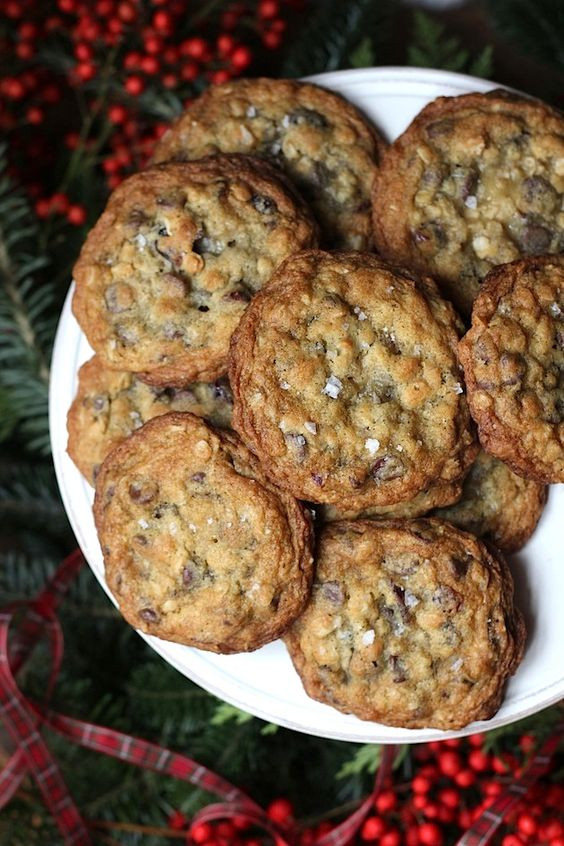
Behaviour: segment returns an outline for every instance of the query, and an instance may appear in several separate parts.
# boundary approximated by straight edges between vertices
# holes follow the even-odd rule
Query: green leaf
[[[364,37],[350,55],[349,60],[351,67],[356,68],[369,67],[375,64],[375,52],[370,37]]]
[[[487,45],[476,57],[469,65],[468,72],[472,75],[484,78],[491,78],[493,75],[493,45]]]
[[[218,706],[210,721],[211,725],[220,726],[230,722],[234,722],[239,725],[247,723],[254,719],[253,715],[243,711],[227,703],[221,703]]]
[[[263,736],[268,736],[273,735],[277,733],[280,727],[277,725],[272,723],[268,723],[262,727],[260,733]]]
[[[407,49],[408,64],[421,67],[439,68],[457,72],[467,72],[482,76],[491,75],[492,65],[493,48],[489,45],[484,48],[478,56],[473,59],[467,49],[462,46],[460,40],[453,36],[448,37],[445,25],[422,11],[416,10],[413,17],[413,38]]]
[[[376,772],[380,764],[382,756],[382,746],[377,744],[368,744],[360,747],[351,759],[343,764],[336,775],[336,779],[344,779],[354,775],[366,773],[372,774]]]

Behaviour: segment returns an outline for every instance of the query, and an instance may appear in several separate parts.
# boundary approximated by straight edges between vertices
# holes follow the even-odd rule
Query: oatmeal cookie
[[[344,510],[360,510],[409,500],[428,487],[458,480],[477,452],[456,356],[456,320],[452,307],[438,296],[434,283],[388,265],[371,254],[309,251],[290,257],[253,301],[232,340],[229,376],[234,396],[233,426],[260,459],[271,478],[299,498],[317,503],[330,503]]]
[[[458,502],[447,507],[440,507],[434,512],[435,516],[451,523],[481,538],[492,542],[505,553],[518,551],[532,535],[543,511],[547,495],[546,486],[516,475],[501,461],[481,450],[464,481],[462,495]]]
[[[122,183],[111,196],[107,208],[87,238],[74,271],[76,287],[72,308],[92,347],[111,368],[141,373],[150,384],[177,386],[195,381],[212,381],[225,373],[230,337],[253,294],[267,281],[278,264],[291,253],[316,243],[316,226],[302,201],[297,198],[278,173],[265,162],[241,156],[220,156],[186,164],[170,163],[133,175]]]
[[[230,387],[226,379],[213,383],[196,383],[180,388],[163,388],[151,387],[138,379],[135,374],[113,370],[105,366],[97,355],[81,366],[77,393],[67,415],[68,441],[68,454],[89,483],[94,484],[99,467],[108,453],[135,430],[154,417],[173,411],[188,412],[204,418],[216,426],[229,427],[231,422],[232,400]]]
[[[472,311],[472,326],[459,345],[460,358],[465,372],[471,413],[478,425],[479,436],[484,449],[504,461],[518,474],[541,483],[564,482],[564,257],[546,256],[523,259],[495,268],[487,277]]]
[[[153,161],[188,160],[219,152],[235,152],[248,153],[266,158],[283,169],[310,203],[321,226],[324,246],[338,248],[369,249],[372,243],[370,215],[370,194],[378,159],[384,147],[384,142],[359,111],[339,95],[312,84],[295,81],[262,78],[237,80],[210,87],[194,102],[157,144]]]
[[[94,514],[104,557],[106,580],[125,618],[138,629],[155,636],[215,652],[227,653],[253,650],[278,637],[299,614],[308,598],[313,573],[311,524],[306,510],[288,494],[278,490],[265,479],[257,461],[232,432],[216,430],[189,413],[170,413],[149,421],[112,451],[103,464],[97,481]]]
[[[564,252],[564,213],[562,209],[564,186],[564,117],[546,104],[497,90],[486,94],[473,93],[456,97],[441,97],[427,105],[385,154],[373,188],[373,217],[376,246],[383,256],[433,275],[458,307],[468,315],[480,287],[480,281],[493,266],[531,254]]]
[[[409,728],[461,729],[473,720],[490,719],[500,707],[507,678],[516,671],[524,649],[525,631],[521,613],[513,606],[513,583],[507,564],[470,535],[439,520],[375,522],[365,521],[334,523],[324,529],[319,537],[316,576],[309,605],[284,638],[296,669],[309,696],[362,719]]]
[[[432,486],[420,492],[412,499],[392,505],[368,508],[361,511],[342,510],[334,505],[327,505],[316,508],[322,522],[331,522],[339,520],[370,519],[410,519],[425,515],[434,509],[455,503],[461,498],[463,487],[462,479],[452,483]]]

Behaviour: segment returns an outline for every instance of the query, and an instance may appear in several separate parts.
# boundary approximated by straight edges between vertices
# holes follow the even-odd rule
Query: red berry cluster
[[[476,734],[465,740],[456,739],[431,743],[418,747],[411,757],[416,770],[409,782],[387,786],[375,797],[373,810],[365,820],[356,838],[359,846],[452,846],[505,788],[519,776],[524,765],[537,748],[532,735],[522,735],[519,741],[519,754],[493,754],[485,750],[485,734]],[[564,846],[564,785],[546,783],[533,787],[513,810],[494,839],[495,846]],[[262,846],[271,840],[265,838],[264,833],[251,828],[244,817],[235,817],[230,821],[197,824],[189,833],[187,818],[175,811],[168,820],[169,828],[186,831],[187,843],[202,846]],[[313,827],[303,827],[296,823],[292,804],[286,798],[277,798],[267,807],[267,815],[295,846],[313,846],[318,839],[338,824],[326,820]]]
[[[268,55],[281,46],[289,21],[308,0],[234,0],[213,6],[207,15],[186,0],[48,0],[40,5],[30,0],[8,0],[3,5],[7,24],[0,38],[0,128],[9,134],[16,175],[28,188],[40,217],[58,215],[79,226],[85,219],[68,179],[64,198],[56,179],[61,170],[54,153],[62,148],[68,159],[80,155],[101,166],[108,189],[114,189],[128,173],[145,165],[157,139],[166,129],[165,119],[190,102],[207,84],[223,83],[262,63],[268,73]]]

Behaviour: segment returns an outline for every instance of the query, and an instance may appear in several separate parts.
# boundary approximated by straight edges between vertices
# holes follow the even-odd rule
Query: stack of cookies
[[[564,119],[544,105],[500,93],[440,99],[429,105],[390,148],[361,114],[339,96],[311,84],[258,78],[212,87],[194,102],[156,146],[152,166],[121,183],[89,236],[75,268],[74,312],[96,354],[80,371],[78,394],[68,414],[69,454],[96,489],[94,511],[109,585],[127,621],[154,636],[221,653],[253,650],[282,635],[308,695],[344,712],[391,725],[453,729],[494,715],[523,653],[525,634],[521,613],[513,605],[513,580],[502,553],[520,548],[533,532],[544,506],[547,483],[564,481],[564,258]]]

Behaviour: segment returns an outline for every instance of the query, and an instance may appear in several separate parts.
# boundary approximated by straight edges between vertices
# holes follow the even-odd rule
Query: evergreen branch
[[[382,0],[377,3],[372,0],[349,0],[345,3],[340,0],[324,0],[309,17],[292,47],[287,53],[281,72],[282,76],[296,77],[328,71],[350,66],[351,61],[358,60],[358,49],[368,34],[371,44],[370,62],[374,60],[375,46],[384,42],[389,31],[392,6],[390,0]],[[362,55],[367,56],[366,47]]]
[[[462,47],[460,40],[456,37],[446,37],[446,26],[424,12],[416,10],[413,17],[413,39],[408,48],[407,54],[408,64],[420,67],[440,68],[446,70],[460,72],[465,71],[478,76],[492,76],[492,64],[493,48],[488,44],[474,59],[467,49]]]
[[[528,0],[487,0],[486,5],[496,28],[508,41],[521,48],[524,53],[533,55],[542,62],[555,64],[560,71],[564,71],[564,5],[561,0],[537,0],[533,3]]]
[[[56,324],[56,293],[52,284],[38,285],[33,276],[47,265],[47,260],[37,255],[38,228],[25,197],[6,175],[7,163],[7,149],[3,145],[0,149],[0,278],[2,283],[0,293],[0,437],[7,438],[19,429],[25,439],[28,450],[46,454],[49,450],[47,413],[49,370],[49,360]]]

